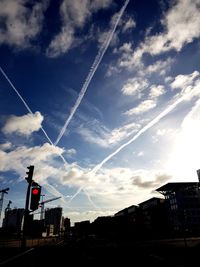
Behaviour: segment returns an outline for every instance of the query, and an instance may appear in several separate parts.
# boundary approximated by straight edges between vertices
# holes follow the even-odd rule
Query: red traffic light
[[[30,210],[35,211],[37,208],[38,210],[39,204],[41,193],[41,186],[34,182],[34,184],[31,189],[31,197],[30,206]]]
[[[38,188],[34,188],[32,191],[33,196],[34,195],[38,195],[40,192],[39,193],[40,190]]]

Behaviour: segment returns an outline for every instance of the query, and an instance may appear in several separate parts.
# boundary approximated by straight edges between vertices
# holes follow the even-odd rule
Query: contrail
[[[82,185],[77,191],[70,199],[67,204],[71,203],[72,200],[82,191],[83,187]]]
[[[0,66],[0,70],[3,75],[6,79],[12,88],[16,93],[21,100],[25,106],[29,113],[33,114],[32,110],[30,108],[26,102],[18,91],[9,78],[1,67]],[[54,146],[53,142],[51,140],[46,132],[42,126],[41,125],[41,129],[44,134],[49,142],[50,144]],[[61,155],[59,155],[61,159],[62,159],[65,164],[67,164],[67,163],[63,156]]]
[[[29,113],[33,114],[32,110],[30,108],[26,102],[16,88],[6,74],[0,66],[0,70],[3,75],[6,79],[12,88],[16,93],[21,100],[25,106]],[[50,144],[54,146],[53,142],[51,140],[47,134],[43,127],[41,127],[41,129],[46,137]],[[64,164],[68,164],[67,163],[64,157],[61,154],[59,155],[61,159],[62,159]],[[59,193],[55,188],[53,189],[57,191],[57,195],[62,195],[62,199],[64,199],[64,196],[60,193]],[[47,184],[45,186],[51,188],[49,187],[54,188],[51,185]]]
[[[100,208],[95,205],[87,191],[84,189],[82,189],[87,197],[89,201],[92,205],[93,207],[97,209],[98,208]]]
[[[108,47],[110,43],[114,33],[123,14],[129,2],[129,0],[126,0],[118,15],[115,23],[113,27],[110,31],[107,38],[104,42],[99,51],[92,65],[84,83],[77,99],[74,106],[72,108],[69,116],[66,121],[57,138],[54,144],[57,145],[60,140],[61,139],[73,117],[81,102],[94,75]]]
[[[6,79],[12,88],[16,93],[21,100],[25,106],[29,113],[33,114],[32,110],[30,108],[26,102],[16,88],[4,71],[0,66],[0,70],[3,75]],[[54,190],[53,193],[54,195],[58,196],[62,195],[62,200],[66,203],[64,199],[64,196],[54,188],[54,187],[47,183],[47,184],[44,185],[48,188],[51,193],[53,189]],[[50,144],[54,146],[53,142],[51,140],[46,132],[42,126],[41,129],[46,137]],[[95,206],[95,205],[88,194],[84,190],[84,192],[88,198],[89,202],[92,203],[93,206]],[[63,156],[61,154],[59,155],[65,165],[67,165],[68,164]],[[70,203],[73,198],[74,197],[72,197],[69,202]],[[77,193],[79,194],[79,193],[81,190]]]
[[[65,196],[58,191],[55,187],[48,183],[44,183],[43,185],[48,191],[49,192],[53,195],[57,197],[61,197],[61,201],[65,203],[66,205]]]
[[[98,170],[107,162],[113,157],[117,154],[123,149],[130,144],[140,137],[140,135],[141,135],[149,129],[151,128],[157,123],[170,112],[180,103],[184,101],[188,96],[190,94],[186,94],[181,97],[169,106],[157,116],[146,125],[136,134],[128,141],[122,145],[98,164],[89,172],[88,171],[88,175],[95,175]],[[84,191],[84,186],[81,186],[77,191],[71,198],[69,201],[70,203],[83,189]],[[194,93],[193,91],[192,93]]]
[[[188,96],[193,96],[195,95],[195,91],[198,91],[199,93],[199,87],[195,87],[193,91],[191,90],[190,92],[183,95],[173,103],[170,105],[163,111],[146,125],[140,130],[139,130],[137,134],[136,134],[128,141],[122,145],[112,153],[108,156],[100,163],[95,166],[90,172],[90,174],[94,174],[108,161],[114,156],[118,153],[124,148],[136,140],[138,137],[149,129],[151,128],[176,107],[179,104],[188,98]]]
[[[0,70],[3,75],[6,79],[12,88],[21,100],[28,111],[29,113],[33,114],[32,110],[30,108],[24,99],[18,91],[14,85],[8,77],[1,67],[0,66]],[[48,186],[48,191],[52,193],[54,195],[58,196],[62,196],[62,201],[64,201],[66,203],[64,199],[64,196],[59,192],[51,185],[47,183],[45,185],[46,189]],[[54,146],[53,142],[51,140],[46,132],[42,126],[41,129],[46,137],[50,144]],[[88,194],[84,191],[84,192],[88,198],[89,202],[95,207],[95,205]],[[59,156],[62,160],[65,165],[69,165],[68,164],[63,156],[60,154]],[[71,199],[69,202],[71,202],[72,198]]]
[[[122,145],[112,153],[108,156],[100,163],[94,167],[91,171],[91,174],[95,174],[102,166],[114,156],[117,154],[124,148],[136,140],[138,137],[149,129],[151,128],[157,123],[171,111],[180,103],[184,100],[185,97],[182,97],[180,98],[168,107],[155,118],[151,121],[145,126],[140,130],[139,130],[137,134],[135,135],[128,141]]]
[[[41,129],[51,145],[57,145],[66,130],[67,127],[80,104],[91,81],[105,53],[106,52],[112,38],[120,20],[130,0],[126,0],[123,6],[120,11],[115,23],[113,29],[111,29],[108,35],[108,37],[103,44],[98,53],[94,61],[87,77],[83,85],[77,100],[74,106],[71,110],[69,117],[66,121],[56,141],[53,143],[46,132],[42,126]],[[25,101],[8,77],[1,67],[0,66],[0,71],[1,71],[3,75],[21,100],[27,109],[32,115],[33,113]],[[80,188],[75,195],[71,198],[69,202],[71,202],[74,197],[79,194],[82,189]],[[63,156],[59,155],[65,164],[67,164],[67,163]],[[89,197],[90,202],[92,203],[92,201]]]

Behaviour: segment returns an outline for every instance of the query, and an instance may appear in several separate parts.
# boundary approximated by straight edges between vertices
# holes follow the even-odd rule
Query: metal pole
[[[29,208],[29,198],[30,194],[31,182],[28,183],[28,184],[26,196],[26,201],[25,206],[24,217],[23,230],[22,243],[22,247],[26,247],[26,240],[28,225]]]
[[[46,195],[41,195],[42,199],[41,204],[41,209],[40,220],[42,221],[44,218],[44,208],[43,197]]]
[[[28,219],[30,211],[29,210],[29,205],[30,191],[33,179],[32,178],[34,167],[35,166],[31,166],[27,168],[31,170],[28,173],[27,171],[28,176],[29,177],[25,178],[27,180],[28,184],[26,196],[26,201],[25,205],[24,218],[23,228],[22,239],[22,243],[21,245],[24,249],[26,246],[26,239],[28,228]]]

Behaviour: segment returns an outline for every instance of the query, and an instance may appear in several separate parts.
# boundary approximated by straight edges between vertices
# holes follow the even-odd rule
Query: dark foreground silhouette
[[[185,243],[184,240],[152,240],[136,242],[128,241],[114,241],[103,239],[92,238],[73,240],[62,242],[58,242],[57,244],[32,248],[20,249],[22,248],[1,248],[0,266],[70,266],[147,266],[167,266],[174,267],[195,266],[199,262],[200,246],[200,241],[191,242]]]

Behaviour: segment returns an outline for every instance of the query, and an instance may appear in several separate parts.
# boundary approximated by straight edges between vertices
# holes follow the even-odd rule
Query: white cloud
[[[166,134],[167,130],[165,129],[158,129],[156,133],[158,136],[164,136]]]
[[[0,172],[14,171],[24,179],[26,171],[27,171],[26,166],[33,165],[35,166],[34,175],[34,180],[45,186],[46,185],[49,190],[55,193],[54,188],[49,185],[47,181],[50,177],[56,180],[57,184],[60,183],[67,186],[84,187],[90,195],[101,198],[107,197],[110,201],[112,194],[122,193],[119,187],[123,185],[123,194],[131,193],[133,189],[132,182],[132,178],[135,174],[135,172],[128,168],[121,168],[101,169],[98,174],[90,175],[88,169],[84,169],[74,163],[58,168],[55,161],[60,155],[64,153],[64,150],[58,147],[45,143],[44,145],[31,147],[19,147],[9,152],[0,151]],[[152,177],[152,173],[151,176],[143,176],[146,177]]]
[[[113,73],[119,73],[120,71],[120,69],[116,66],[110,65],[109,64],[108,69],[106,73],[106,77],[109,77],[113,75]]]
[[[45,164],[42,169],[44,173],[43,177],[47,177],[48,176],[45,169],[47,168],[46,163],[46,161],[50,160],[61,155],[64,151],[64,150],[58,147],[53,146],[47,143],[43,144],[45,145],[40,146],[30,147],[26,147],[24,146],[18,147],[11,151],[7,152],[1,150],[0,153],[0,170],[6,172],[4,171],[9,171],[13,170],[17,173],[19,174],[23,174],[25,166],[27,166],[31,164],[36,165],[40,165],[45,162]]]
[[[46,0],[41,3],[35,3],[29,7],[28,6],[29,0],[17,0],[19,1],[13,0],[0,0],[0,20],[2,26],[0,30],[0,44],[6,44],[20,48],[31,46],[31,41],[40,33],[44,16],[43,12],[47,7],[47,1]]]
[[[90,124],[87,128],[83,127],[84,126],[79,127],[78,132],[84,139],[86,141],[97,145],[101,147],[108,147],[111,145],[115,145],[136,132],[137,132],[140,127],[140,124],[134,123],[132,123],[126,124],[118,128],[114,128],[112,131],[95,123],[94,125]]]
[[[126,32],[128,30],[136,27],[136,22],[131,18],[129,18],[125,23],[122,29],[122,32]]]
[[[83,187],[83,188],[89,196],[94,197],[97,202],[108,210],[120,209],[133,202],[138,203],[148,196],[150,189],[155,189],[163,180],[157,177],[157,171],[147,172],[149,171],[139,170],[135,171],[129,168],[109,168],[111,169],[102,168],[98,173],[90,175],[88,169],[82,169],[79,165],[74,163],[58,168],[56,159],[60,156],[59,155],[64,153],[64,150],[47,143],[41,146],[29,147],[19,147],[9,152],[0,151],[0,171],[2,172],[13,171],[20,176],[23,181],[27,171],[26,166],[33,165],[35,166],[34,175],[34,180],[46,188],[53,195],[59,196],[61,194],[52,185],[48,183],[48,178],[55,179],[57,185],[67,186],[70,188],[74,187],[76,188]],[[116,197],[113,199],[113,194]]]
[[[37,131],[41,128],[41,124],[43,120],[43,116],[39,113],[41,112],[35,112],[35,114],[32,114],[30,113],[26,115],[20,117],[18,116],[12,116],[8,119],[6,123],[2,129],[3,133],[6,134],[16,133],[22,135],[28,136],[35,131]]]
[[[168,70],[169,70],[171,66],[174,61],[172,58],[168,58],[167,60],[159,60],[154,63],[155,64],[149,65],[145,70],[144,68],[141,72],[141,74],[144,73],[144,75],[149,74],[155,73],[159,73],[161,75],[165,75]]]
[[[125,114],[129,116],[136,114],[136,115],[144,113],[152,109],[156,106],[156,101],[154,100],[152,100],[148,99],[150,100],[145,100],[141,102],[138,106],[129,110],[124,113]]]
[[[111,17],[110,21],[109,26],[107,30],[101,31],[102,30],[97,31],[97,34],[94,33],[94,35],[97,35],[97,40],[100,48],[101,47],[102,47],[104,43],[105,43],[108,38],[108,37],[111,33],[111,29],[113,29],[117,19],[119,15],[119,12],[117,12]],[[110,46],[113,46],[117,44],[118,40],[118,33],[119,32],[115,31],[112,37],[110,44]],[[119,23],[120,25],[120,22]]]
[[[105,42],[108,38],[109,34],[110,36],[110,31],[109,29],[105,31],[99,31],[97,35],[97,39],[99,47],[99,48],[102,47]],[[118,36],[116,31],[113,35],[112,39],[110,43],[110,47],[111,46],[117,45],[116,44],[118,41]]]
[[[83,170],[77,165],[73,164],[70,164],[72,165],[68,167],[68,172],[62,176],[62,182],[66,184],[72,184],[76,186],[82,186],[87,183],[88,179],[88,177],[83,175],[85,175],[85,174]]]
[[[16,173],[19,178],[18,181],[22,180],[23,182],[27,171],[26,166],[33,165],[35,166],[34,172],[33,179],[44,187],[50,193],[56,196],[63,196],[55,187],[48,183],[48,178],[56,179],[58,184],[60,180],[60,177],[66,173],[66,165],[61,168],[57,168],[57,160],[64,152],[64,150],[58,147],[53,146],[48,143],[46,143],[41,146],[28,147],[24,146],[18,147],[9,152],[5,152],[2,150],[0,150],[0,172],[8,172],[12,171],[12,172]]]
[[[147,80],[139,77],[137,78],[133,78],[128,80],[126,84],[123,86],[121,90],[124,95],[130,95],[135,96],[133,95],[138,95],[139,99],[141,96],[141,92],[148,87],[149,84]]]
[[[153,85],[150,87],[150,91],[149,96],[151,99],[157,99],[157,98],[165,93],[165,90],[163,85]]]
[[[136,155],[139,157],[140,157],[144,156],[144,152],[142,151],[141,151]]]
[[[131,42],[125,42],[124,44],[117,49],[115,46],[115,49],[113,51],[114,54],[119,54],[119,53],[121,54],[119,59],[118,60],[117,64],[113,65],[115,64],[110,64],[108,67],[108,69],[106,75],[108,77],[115,73],[119,73],[121,70],[121,68],[119,66],[121,61],[129,59],[130,55],[133,51],[132,45]]]
[[[132,45],[129,41],[128,43],[123,43],[123,44],[119,49],[120,52],[123,52],[127,54],[128,53],[132,52]]]
[[[64,26],[63,26],[60,33],[54,37],[49,46],[47,49],[46,54],[49,57],[56,57],[67,52],[71,47],[73,42],[74,42],[74,29],[70,26],[66,25]]]
[[[178,0],[168,11],[163,18],[161,22],[163,26],[164,31],[155,35],[151,36],[147,36],[144,41],[129,57],[121,60],[119,66],[131,69],[133,66],[137,66],[141,65],[141,60],[144,53],[148,53],[152,55],[158,55],[165,52],[172,50],[179,51],[187,44],[192,42],[196,38],[200,37],[200,11],[199,0]]]
[[[126,64],[127,61],[128,63],[131,57],[132,52],[133,54],[133,50],[132,43],[130,42],[125,42],[118,48],[115,47],[113,50],[113,53],[116,54],[120,55],[117,61],[117,63],[113,64],[113,63],[108,66],[108,70],[107,71],[106,76],[111,76],[112,74],[121,72],[123,66],[128,68],[129,67],[122,64]],[[142,77],[142,72],[141,75]]]
[[[76,155],[77,151],[73,148],[69,149],[66,151],[68,156],[71,156]]]
[[[62,54],[67,52],[75,43],[76,38],[75,33],[78,28],[82,28],[85,24],[90,18],[93,12],[97,12],[99,9],[106,8],[111,4],[111,0],[96,0],[92,1],[88,0],[78,0],[74,1],[68,0],[64,0],[60,7],[60,13],[62,21],[61,31],[54,38],[51,42],[46,52],[47,56],[52,57],[56,57]]]
[[[114,144],[119,142],[123,140],[139,130],[140,126],[139,124],[135,123],[129,123],[131,124],[127,124],[121,127],[117,128],[113,130],[112,131],[109,138],[108,139],[108,143],[110,144]]]
[[[90,2],[91,10],[93,10],[97,11],[102,8],[106,8],[111,4],[111,0],[93,0],[91,1]]]
[[[2,151],[10,149],[12,146],[13,145],[9,142],[7,142],[3,144],[0,144],[0,150],[4,150]]]
[[[88,179],[87,190],[91,196],[96,196],[99,202],[105,204],[105,206],[119,209],[122,207],[123,208],[130,203],[134,204],[138,204],[146,198],[151,195],[152,191],[156,189],[168,180],[169,180],[169,176],[164,174],[158,170],[153,170],[149,171],[143,170],[138,170],[136,171],[130,168],[125,168],[117,167],[119,168],[101,169],[100,173],[94,175],[96,176],[90,178],[92,179]],[[116,197],[113,200],[113,195]]]
[[[179,0],[176,5],[171,8],[167,13],[165,17],[162,21],[162,23],[165,28],[165,32],[156,36],[151,37],[147,38],[145,45],[145,52],[148,52],[154,55],[173,49],[177,51],[180,51],[184,45],[191,42],[196,38],[200,37],[200,17],[199,0],[195,1],[191,0]]]
[[[86,128],[82,126],[78,128],[77,132],[81,135],[84,140],[90,143],[96,144],[97,145],[101,147],[106,147],[108,146],[107,137],[106,139],[107,133],[102,129],[101,128],[100,132],[93,131],[91,128]]]
[[[198,71],[194,71],[193,73],[186,75],[180,75],[176,76],[174,80],[171,84],[171,86],[173,89],[177,89],[177,88],[181,89],[185,88],[190,85],[192,85],[194,80],[199,76],[199,72]]]
[[[194,97],[199,97],[200,95],[200,73],[197,71],[192,72],[194,73],[184,75],[180,75],[176,76],[174,80],[171,84],[172,89],[179,89],[177,96],[181,96],[185,97],[185,100],[188,101],[192,99]]]

